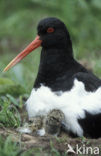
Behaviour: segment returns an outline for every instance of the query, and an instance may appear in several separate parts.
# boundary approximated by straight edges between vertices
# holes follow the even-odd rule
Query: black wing
[[[78,78],[76,79],[84,83],[85,87],[86,90],[89,91],[94,91],[98,89],[101,85],[101,80],[91,73],[88,73],[80,72],[76,74],[72,77],[74,78]]]

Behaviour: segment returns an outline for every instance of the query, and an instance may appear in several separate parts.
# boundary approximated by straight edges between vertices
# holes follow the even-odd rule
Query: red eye
[[[47,29],[47,32],[50,33],[54,32],[54,28],[51,27]]]

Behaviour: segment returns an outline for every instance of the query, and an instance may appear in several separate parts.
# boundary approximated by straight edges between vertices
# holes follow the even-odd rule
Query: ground
[[[74,139],[65,134],[66,135],[58,137],[48,136],[40,137],[27,134],[20,134],[13,129],[1,128],[0,129],[0,135],[4,137],[6,137],[10,135],[13,142],[18,142],[16,143],[20,144],[20,151],[19,155],[20,155],[26,151],[32,150],[33,155],[39,153],[39,155],[43,156],[47,155],[45,154],[56,156],[61,156],[59,155],[67,156],[68,144],[72,146],[74,150],[75,150],[77,143],[79,147],[83,146],[90,147],[99,147],[101,150],[101,138],[97,139],[92,139],[80,138],[76,138]],[[68,154],[69,155],[75,155],[77,154],[69,153]],[[80,152],[82,152],[83,149],[82,148]],[[89,154],[85,154],[90,156],[90,152]],[[80,155],[79,153],[78,155]]]
[[[15,155],[14,154],[11,156],[17,156],[17,155],[22,156],[40,156],[49,156],[47,155],[58,156],[77,155],[81,155],[80,153],[76,154],[72,153],[68,153],[67,155],[68,145],[71,145],[75,152],[76,150],[76,146],[77,146],[81,147],[80,152],[85,152],[83,148],[91,147],[93,148],[97,147],[101,152],[101,138],[97,139],[91,139],[83,137],[79,138],[72,138],[67,134],[64,132],[61,133],[58,137],[50,135],[46,135],[42,137],[39,136],[34,133],[28,134],[22,134],[18,132],[18,128],[21,124],[22,127],[24,123],[25,125],[25,122],[28,122],[28,119],[26,110],[23,104],[21,104],[23,105],[19,107],[21,108],[17,108],[19,112],[21,118],[21,122],[20,125],[18,121],[14,122],[12,122],[12,126],[10,126],[6,127],[1,121],[0,130],[0,136],[2,136],[1,141],[2,139],[4,140],[4,144],[2,145],[3,149],[0,149],[0,153],[2,153],[3,150],[3,154],[2,155],[8,156],[9,147],[10,145],[11,151],[14,151],[13,146],[14,143],[17,154]],[[89,151],[89,155],[88,153],[85,154],[89,156],[91,155],[94,155],[93,151]],[[5,145],[7,149],[7,153],[5,155]],[[10,119],[8,114],[8,118],[9,120],[13,120],[12,119],[11,117]],[[15,116],[13,116],[13,118],[17,115],[15,111]],[[16,126],[14,128],[14,125],[18,125]],[[9,108],[10,107],[6,108],[9,110]],[[11,108],[10,108],[11,111],[13,109]],[[10,123],[11,125],[11,121],[9,121]],[[3,142],[2,140],[1,144]],[[23,100],[25,100],[24,98]],[[6,116],[5,117],[6,119]],[[9,111],[8,112],[9,113]]]

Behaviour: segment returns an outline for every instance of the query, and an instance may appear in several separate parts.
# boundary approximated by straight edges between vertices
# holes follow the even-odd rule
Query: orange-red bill
[[[3,71],[5,72],[6,71],[15,65],[19,62],[26,56],[30,53],[41,45],[42,41],[42,39],[41,41],[38,35],[35,39],[35,40],[32,41],[26,48],[13,59],[6,67]]]

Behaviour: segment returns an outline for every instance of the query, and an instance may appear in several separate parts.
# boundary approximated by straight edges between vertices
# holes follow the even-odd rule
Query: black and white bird
[[[60,20],[56,18],[45,18],[39,22],[37,29],[37,36],[33,42],[23,51],[12,61],[10,63],[4,70],[5,71],[13,66],[21,60],[32,51],[38,47],[42,46],[40,62],[39,68],[36,80],[30,96],[26,103],[26,105],[29,117],[33,117],[39,115],[45,115],[53,109],[59,109],[64,113],[65,117],[65,121],[64,125],[68,132],[69,132],[75,136],[87,136],[92,138],[96,138],[101,137],[101,80],[94,75],[94,74],[90,72],[86,69],[74,59],[73,54],[72,44],[69,33],[64,23]]]

